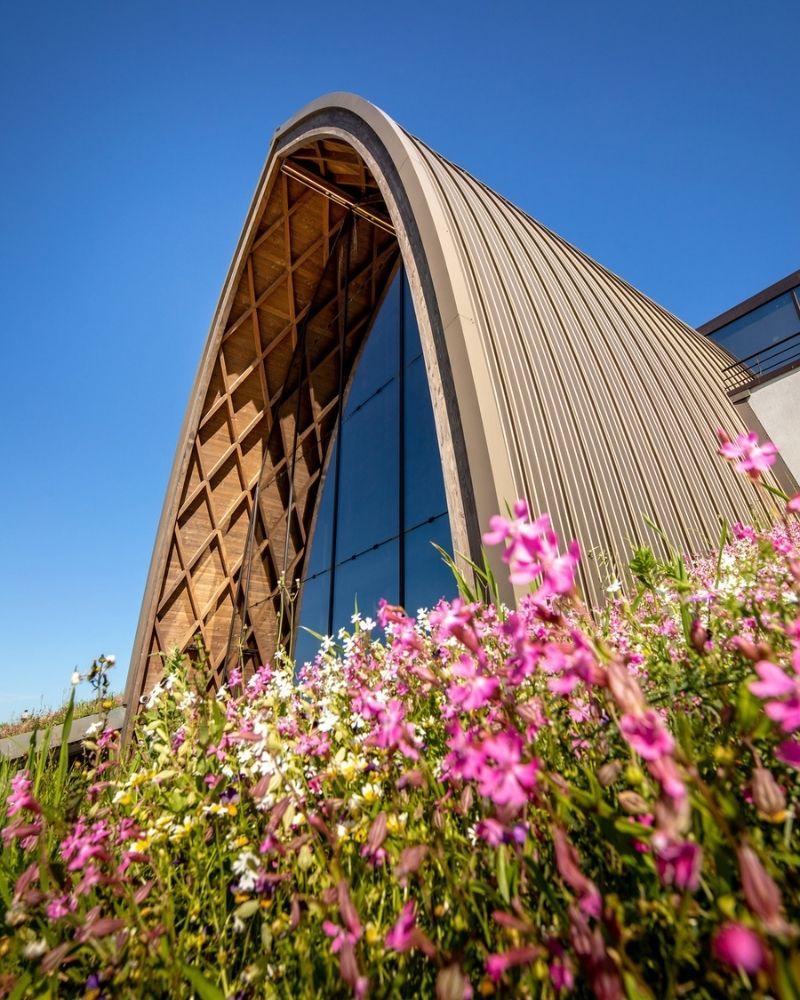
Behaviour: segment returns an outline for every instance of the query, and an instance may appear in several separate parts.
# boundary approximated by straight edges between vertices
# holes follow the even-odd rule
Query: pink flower
[[[552,984],[556,991],[567,990],[571,990],[574,985],[574,974],[569,964],[563,960],[553,962],[549,965],[548,969]]]
[[[450,724],[448,746],[450,751],[445,758],[444,762],[445,772],[450,779],[475,780],[481,775],[486,755],[483,746],[474,739],[474,731],[465,732],[457,720]]]
[[[42,810],[32,794],[33,783],[27,770],[18,771],[11,780],[11,791],[7,798],[7,814],[9,818],[22,811],[27,810],[39,814]]]
[[[43,828],[41,819],[37,818],[27,823],[20,817],[0,831],[0,836],[5,847],[15,840],[19,840],[23,850],[31,850],[36,844]]]
[[[664,728],[658,715],[653,709],[646,709],[642,715],[624,714],[620,720],[620,730],[633,750],[639,754],[645,761],[654,761],[664,756],[671,755],[674,749],[674,740],[668,731]]]
[[[746,434],[739,434],[732,442],[724,430],[720,429],[716,433],[720,442],[719,454],[733,462],[736,471],[746,474],[755,481],[774,464],[778,449],[770,442],[759,443],[757,434],[753,432]]]
[[[74,871],[84,869],[88,862],[95,858],[107,861],[111,858],[106,849],[106,845],[109,835],[109,831],[104,821],[100,820],[89,826],[82,816],[77,821],[72,830],[61,843],[60,848],[62,858],[67,864],[67,870]]]
[[[479,821],[476,825],[475,830],[476,835],[493,847],[499,847],[502,843],[520,845],[524,843],[528,834],[527,823],[517,823],[508,828],[494,818],[489,817]]]
[[[499,688],[498,678],[485,676],[479,669],[473,659],[466,655],[452,665],[450,671],[452,676],[461,678],[463,683],[453,683],[448,686],[447,693],[448,698],[454,707],[463,711],[473,711],[484,707],[496,694]]]
[[[419,759],[419,752],[416,746],[416,741],[413,726],[405,721],[406,709],[402,702],[398,699],[392,699],[385,705],[378,708],[376,714],[376,727],[369,739],[369,744],[388,750],[398,749],[408,758],[414,760]]]
[[[480,658],[484,657],[474,626],[474,608],[458,597],[451,602],[441,601],[435,610],[430,613],[429,620],[438,642],[444,642],[451,637],[455,638],[474,654]]]
[[[800,728],[800,675],[796,672],[800,659],[800,646],[796,646],[793,656],[793,675],[789,675],[779,666],[766,660],[759,661],[754,668],[761,679],[750,683],[749,688],[752,693],[763,699],[775,699],[766,701],[764,708],[765,714],[780,725],[783,730],[790,733]]]
[[[53,898],[47,904],[45,909],[47,916],[50,920],[56,920],[76,911],[78,902],[68,895],[64,894]]]
[[[713,947],[715,956],[722,962],[751,974],[755,973],[764,966],[766,957],[764,948],[761,940],[757,934],[740,923],[729,922],[723,926],[714,938]]]
[[[584,875],[580,868],[580,859],[576,848],[572,845],[563,829],[555,826],[552,830],[556,862],[559,873],[564,881],[577,896],[580,909],[588,915],[597,918],[601,917],[602,899],[599,891],[594,883]]]
[[[549,515],[544,514],[531,523],[528,519],[529,515],[527,503],[519,499],[514,506],[514,519],[510,520],[497,515],[490,519],[490,531],[484,534],[483,539],[488,546],[508,542],[502,558],[510,567],[509,579],[512,584],[526,585],[542,576],[536,595],[537,600],[544,600],[554,596],[572,594],[575,589],[575,578],[580,552],[577,542],[570,542],[565,553],[559,553],[557,535],[552,529]]]
[[[657,870],[663,885],[673,885],[682,890],[696,891],[699,885],[702,862],[702,851],[698,844],[688,841],[668,840],[662,844],[662,838],[657,832],[652,839]]]
[[[416,925],[415,906],[414,901],[409,901],[403,906],[399,918],[385,936],[386,947],[398,952],[408,951],[412,946],[412,933]]]
[[[486,972],[495,982],[499,982],[506,971],[512,967],[533,962],[540,955],[540,949],[533,946],[525,946],[511,949],[505,952],[490,955],[486,961]]]
[[[332,939],[331,946],[331,951],[335,954],[339,952],[344,945],[348,944],[352,945],[357,941],[360,935],[348,930],[329,920],[324,920],[322,926],[323,932]]]
[[[787,512],[792,513],[800,513],[800,491],[788,500],[786,507]]]
[[[669,756],[664,756],[654,760],[648,761],[647,766],[652,777],[659,783],[664,794],[678,803],[687,798],[687,790],[673,758]]]
[[[417,948],[429,957],[434,957],[436,953],[435,948],[432,943],[416,924],[415,905],[414,900],[409,900],[403,907],[397,921],[387,933],[385,937],[385,943],[386,947],[397,952],[402,953]]]
[[[383,864],[387,856],[387,852],[382,846],[386,838],[387,832],[387,817],[385,812],[380,812],[371,825],[366,842],[361,849],[361,856],[367,859],[368,863],[374,867],[378,867]]]
[[[526,804],[536,786],[539,763],[535,760],[523,763],[521,759],[522,747],[521,737],[514,731],[504,731],[485,740],[482,747],[485,760],[479,775],[479,792],[485,797],[490,799],[500,806],[507,806],[512,809],[518,809]]]
[[[775,756],[782,762],[793,768],[800,770],[800,743],[796,740],[786,740],[777,747],[775,751]]]

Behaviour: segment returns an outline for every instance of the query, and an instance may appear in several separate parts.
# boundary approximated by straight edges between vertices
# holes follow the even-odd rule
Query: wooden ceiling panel
[[[370,323],[400,255],[395,237],[341,204],[341,197],[370,198],[370,212],[387,214],[375,197],[377,187],[356,152],[342,143],[325,141],[293,155],[290,170],[277,169],[243,260],[202,408],[182,487],[181,499],[148,648],[161,649],[177,645],[196,656],[197,642],[209,652],[214,684],[223,677],[226,658],[238,651],[245,662],[263,661],[288,637],[288,620],[281,620],[281,577],[301,575],[315,515],[322,473],[332,447],[342,386],[346,386]],[[151,657],[141,679],[140,691],[148,690],[161,664]],[[336,183],[332,197],[315,184]]]

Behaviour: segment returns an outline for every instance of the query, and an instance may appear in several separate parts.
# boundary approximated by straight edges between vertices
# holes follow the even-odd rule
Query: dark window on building
[[[800,289],[794,289],[775,298],[713,332],[711,338],[725,348],[738,360],[748,359],[753,355],[772,347],[787,338],[800,333]]]
[[[296,655],[299,663],[313,656],[319,644],[302,626],[320,634],[335,633],[341,626],[348,627],[356,605],[363,616],[374,616],[380,597],[405,605],[411,613],[455,593],[455,582],[432,542],[450,552],[452,547],[443,478],[429,388],[412,299],[402,268],[388,291],[354,373],[342,419],[341,436],[331,456],[301,592],[300,625],[296,640]],[[339,497],[335,496],[336,462],[339,466]],[[338,518],[334,551],[333,517]]]

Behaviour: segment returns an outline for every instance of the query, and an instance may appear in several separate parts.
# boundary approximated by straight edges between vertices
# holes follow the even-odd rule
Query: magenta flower
[[[399,918],[385,936],[386,947],[398,952],[408,951],[412,946],[412,939],[413,931],[416,926],[415,905],[413,901],[409,901],[403,906]]]
[[[556,991],[571,990],[574,985],[574,974],[570,966],[564,961],[554,961],[549,965],[548,970],[552,984]]]
[[[374,868],[382,865],[387,857],[387,853],[383,846],[387,833],[387,817],[385,812],[381,812],[372,823],[365,843],[362,847],[360,853]]]
[[[556,863],[559,873],[564,881],[577,896],[580,909],[589,916],[599,918],[602,910],[602,898],[596,886],[580,869],[580,859],[576,849],[569,840],[564,830],[559,827],[553,827],[553,839]]]
[[[641,715],[624,714],[620,720],[620,730],[633,750],[639,754],[645,761],[654,761],[664,756],[671,755],[674,749],[674,740],[668,731],[664,728],[658,715],[653,709],[647,709]]]
[[[792,513],[800,513],[800,491],[788,500],[786,507],[787,512]]]
[[[484,707],[496,694],[500,686],[497,678],[485,676],[479,669],[476,663],[470,657],[465,655],[450,667],[451,676],[461,678],[462,683],[451,683],[447,689],[447,696],[454,708],[463,711],[473,711]]]
[[[652,838],[655,861],[659,877],[664,885],[673,885],[679,889],[695,892],[699,885],[702,862],[702,851],[698,844],[689,841],[671,840],[662,843],[663,837],[657,833]]]
[[[749,683],[749,690],[758,697],[767,700],[764,706],[765,713],[769,718],[778,723],[785,732],[791,733],[800,728],[800,675],[796,672],[800,660],[800,647],[796,647],[793,657],[793,674],[789,675],[779,666],[766,660],[759,661],[754,667],[761,680]]]
[[[524,946],[511,949],[505,952],[490,955],[486,961],[486,972],[494,982],[498,982],[509,968],[533,962],[540,955],[540,949],[533,946]]]
[[[475,738],[475,731],[465,732],[457,720],[450,725],[449,732],[448,747],[450,751],[445,758],[444,763],[445,772],[450,779],[467,780],[477,780],[482,773],[486,755],[483,745],[477,742]]]
[[[435,957],[436,951],[432,943],[416,924],[415,902],[410,899],[403,907],[397,921],[387,933],[384,942],[387,948],[402,953],[417,948],[429,957]]]
[[[567,595],[574,592],[576,572],[580,554],[577,542],[570,542],[565,553],[559,553],[557,535],[552,529],[549,515],[544,514],[532,522],[528,520],[529,514],[527,503],[519,499],[514,506],[515,518],[510,520],[497,515],[490,520],[490,530],[482,537],[487,546],[508,542],[502,558],[510,568],[509,579],[512,584],[527,585],[541,578],[536,595],[536,599],[543,600],[559,595]]]
[[[77,907],[77,901],[68,895],[64,894],[55,897],[48,902],[45,909],[47,917],[51,920],[56,920],[76,911]]]
[[[22,811],[27,810],[39,814],[42,810],[32,794],[33,783],[27,770],[18,771],[11,780],[11,791],[7,798],[7,814],[9,818]]]
[[[451,602],[441,601],[435,610],[430,613],[429,620],[434,632],[437,641],[444,642],[453,636],[475,655],[480,658],[484,657],[474,625],[474,608],[458,597]]]
[[[322,926],[323,931],[331,940],[331,949],[332,953],[336,954],[346,945],[353,945],[359,939],[360,935],[348,930],[329,920],[324,920]]]
[[[517,823],[508,828],[496,819],[491,817],[487,817],[476,824],[475,833],[492,847],[497,847],[503,844],[522,845],[528,836],[528,826],[524,823]]]
[[[412,724],[405,721],[406,711],[405,707],[399,699],[391,699],[385,706],[381,705],[376,711],[376,727],[369,739],[369,744],[388,750],[399,750],[406,757],[413,760],[419,759],[419,752],[416,746],[416,741]]]
[[[522,739],[516,731],[504,731],[485,740],[482,749],[485,759],[479,775],[479,792],[485,797],[490,799],[500,806],[506,806],[512,809],[518,809],[526,805],[536,787],[539,765],[536,760],[522,762]]]
[[[800,771],[800,742],[797,740],[787,740],[778,745],[775,751],[775,756],[783,763]]]
[[[751,479],[756,480],[774,464],[778,449],[770,442],[759,443],[757,434],[753,432],[746,434],[739,434],[732,442],[724,430],[718,429],[717,434],[720,443],[719,454],[733,462],[736,471],[748,475]]]
[[[675,763],[674,759],[670,756],[663,756],[657,759],[647,762],[648,769],[653,778],[659,783],[664,794],[677,803],[687,798],[687,789]]]
[[[67,870],[74,871],[84,869],[89,861],[95,858],[107,861],[110,859],[106,846],[109,836],[109,830],[103,819],[89,826],[82,816],[77,821],[72,830],[61,843],[60,848],[62,858],[67,864]]]
[[[716,935],[713,944],[714,955],[721,961],[731,966],[751,974],[755,973],[764,966],[766,958],[764,947],[761,940],[757,934],[740,923],[731,922],[724,925]]]

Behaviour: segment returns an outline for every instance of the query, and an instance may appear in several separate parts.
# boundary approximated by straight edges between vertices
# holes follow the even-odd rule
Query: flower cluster
[[[133,743],[123,753],[111,732],[94,733],[71,771],[37,750],[23,769],[1,772],[3,860],[0,869],[0,995],[53,992],[90,996],[195,995],[212,997],[433,995],[448,1000],[491,995],[633,997],[671,996],[792,997],[800,994],[796,956],[800,918],[797,772],[800,768],[800,529],[789,501],[773,527],[734,525],[716,554],[662,563],[648,549],[636,551],[628,591],[611,584],[607,606],[589,615],[577,596],[578,546],[561,546],[547,517],[532,518],[522,501],[508,518],[493,518],[485,543],[500,546],[514,585],[530,590],[510,609],[467,591],[415,616],[382,602],[375,622],[354,615],[352,631],[327,640],[314,660],[297,668],[283,651],[255,672],[232,671],[225,685],[209,695],[205,666],[172,657],[137,720]],[[723,441],[724,454],[757,483],[771,464],[772,450],[748,437]]]

